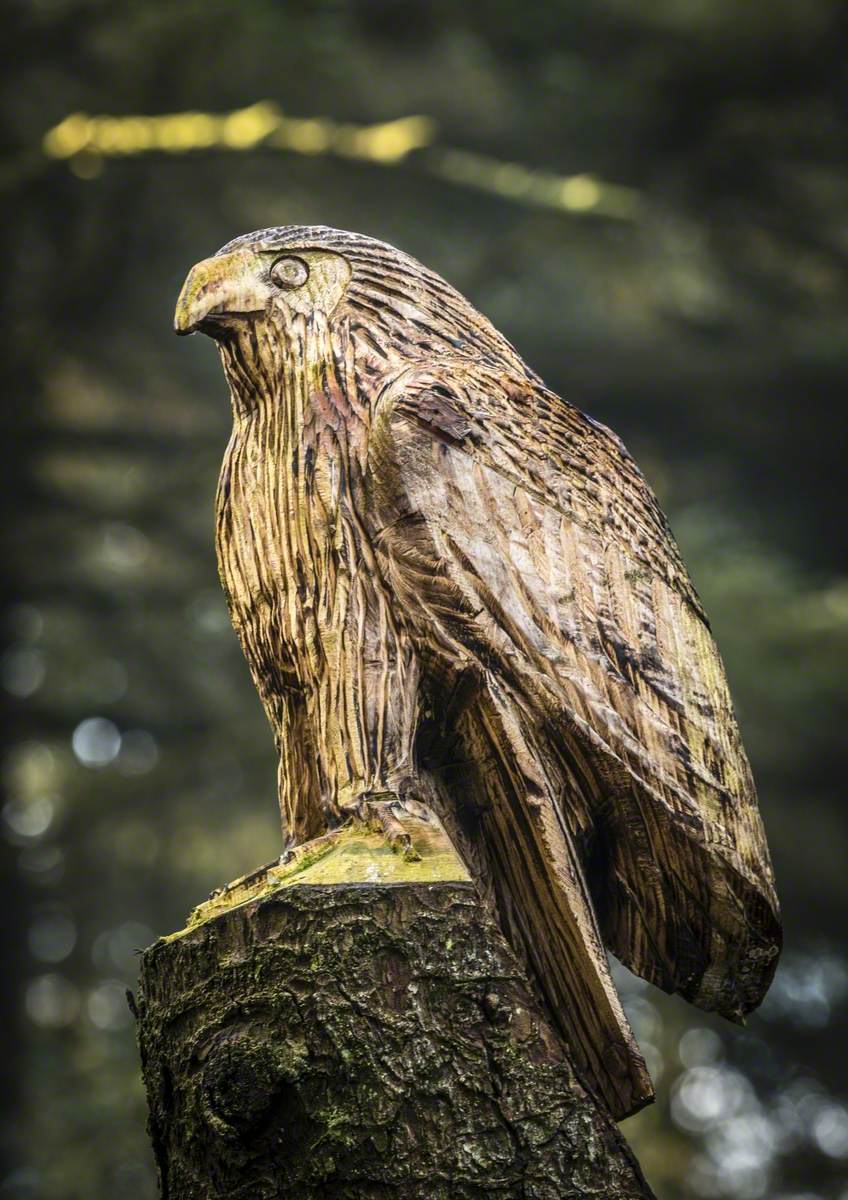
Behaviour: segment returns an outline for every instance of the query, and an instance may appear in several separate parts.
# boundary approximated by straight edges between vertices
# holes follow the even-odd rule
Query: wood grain
[[[569,1041],[583,1078],[619,1117],[651,1099],[650,1081],[609,976],[606,948],[651,982],[737,1021],[759,1003],[772,977],[780,947],[780,923],[767,847],[722,665],[701,606],[655,498],[618,437],[548,389],[496,329],[448,284],[406,255],[372,239],[323,228],[284,227],[245,236],[191,271],[177,309],[178,331],[204,330],[217,339],[231,391],[235,424],[221,474],[217,505],[217,554],[230,612],[280,751],[279,796],[287,844],[299,844],[340,824],[360,797],[389,792],[434,808]],[[275,287],[271,265],[289,255],[308,282],[291,291]]]
[[[277,868],[233,885],[183,931],[158,941],[142,955],[138,1029],[160,1192],[167,1200],[225,1197],[244,1200],[554,1200],[563,1197],[602,1197],[606,1200],[652,1200],[652,1193],[608,1112],[579,1085],[565,1048],[494,921],[456,861],[453,872],[437,868],[437,882],[348,881],[343,871],[325,869],[323,882],[315,881],[312,867],[281,878]],[[421,868],[431,864],[423,845]]]

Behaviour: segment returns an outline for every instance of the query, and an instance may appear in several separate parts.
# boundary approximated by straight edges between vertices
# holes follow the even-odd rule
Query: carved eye
[[[282,257],[274,262],[270,270],[271,279],[279,287],[288,290],[302,286],[307,280],[309,276],[309,270],[307,265],[302,259],[295,257]]]

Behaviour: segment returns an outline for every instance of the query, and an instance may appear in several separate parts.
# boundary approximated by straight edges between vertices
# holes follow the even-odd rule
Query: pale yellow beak
[[[216,329],[225,324],[228,318],[235,318],[264,310],[272,292],[270,284],[264,281],[260,260],[253,251],[245,249],[207,259],[196,264],[188,274],[177,303],[174,321],[174,331],[180,335],[187,335],[199,330],[214,335]]]

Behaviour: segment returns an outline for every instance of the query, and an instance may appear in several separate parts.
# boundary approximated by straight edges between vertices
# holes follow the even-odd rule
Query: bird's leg
[[[414,847],[411,835],[404,827],[399,817],[405,806],[398,795],[393,792],[372,792],[361,794],[352,807],[354,819],[361,822],[369,829],[382,835],[392,850],[400,855],[407,861],[420,861],[420,856]]]
[[[384,837],[391,849],[402,856],[406,861],[418,861],[420,857],[414,846],[412,837],[404,822],[406,818],[441,829],[440,823],[423,779],[408,776],[401,781],[394,781],[387,790],[373,789],[360,793],[349,809],[353,818]]]
[[[328,634],[322,663],[326,664],[326,682],[313,692],[312,722],[322,735],[316,741],[320,775],[337,820],[353,819],[381,835],[393,850],[410,860],[416,853],[404,819],[428,817],[426,783],[419,776],[414,757],[414,742],[419,713],[419,669],[416,653],[408,635],[398,626],[376,571],[358,570],[345,596],[342,631]]]
[[[323,846],[330,848],[338,832],[336,828],[327,833],[289,846],[279,858],[279,866],[289,866],[318,850],[319,852]]]

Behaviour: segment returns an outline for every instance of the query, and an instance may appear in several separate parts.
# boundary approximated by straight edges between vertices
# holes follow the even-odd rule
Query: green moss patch
[[[403,828],[411,835],[418,860],[410,861],[391,849],[384,837],[360,824],[353,822],[331,835],[300,846],[287,863],[273,864],[229,884],[191,912],[186,929],[171,935],[167,940],[175,938],[222,913],[286,887],[298,885],[430,883],[468,881],[469,875],[449,840],[439,826],[411,817],[403,817]]]

